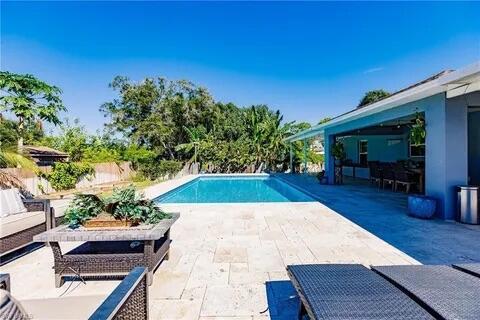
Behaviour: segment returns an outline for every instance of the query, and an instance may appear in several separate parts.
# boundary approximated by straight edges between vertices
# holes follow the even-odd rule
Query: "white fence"
[[[131,168],[129,162],[118,163],[112,162],[107,163],[94,164],[95,175],[88,179],[84,177],[76,184],[76,188],[83,188],[101,184],[112,183],[127,180],[134,172]],[[8,168],[6,169],[0,169],[1,170],[17,177],[25,186],[27,190],[35,196],[43,194],[47,194],[55,191],[47,180],[39,177],[33,172],[31,170],[19,168]],[[42,171],[47,172],[51,170],[51,167],[39,167]]]

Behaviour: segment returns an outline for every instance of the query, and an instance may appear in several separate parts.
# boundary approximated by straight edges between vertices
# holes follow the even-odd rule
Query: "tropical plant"
[[[390,93],[382,89],[377,90],[367,91],[361,100],[358,107],[362,107],[367,105],[381,100],[390,96]]]
[[[5,94],[0,97],[0,111],[10,112],[16,116],[18,120],[18,134],[19,136],[17,144],[20,151],[23,147],[26,124],[32,123],[39,119],[56,125],[60,123],[58,116],[59,112],[66,110],[60,98],[61,90],[42,81],[29,74],[23,75],[12,73],[5,71],[0,71],[0,88]]]
[[[163,78],[148,78],[138,83],[132,82],[124,77],[116,77],[110,85],[120,95],[115,99],[102,105],[101,110],[111,121],[106,125],[111,129],[121,134],[128,140],[128,144],[134,144],[156,153],[155,159],[169,159],[179,161],[201,161],[203,166],[215,167],[215,172],[236,172],[245,170],[249,166],[274,168],[285,163],[287,155],[284,138],[292,133],[290,124],[284,123],[281,114],[273,111],[264,105],[258,105],[247,108],[240,108],[231,103],[223,104],[214,100],[207,90],[184,80],[170,81]],[[146,166],[154,160],[140,161],[139,167],[152,171]],[[146,174],[152,176],[150,172]]]
[[[153,224],[157,223],[161,220],[170,217],[170,215],[164,212],[156,206],[154,202],[145,198],[143,194],[137,192],[134,186],[131,185],[127,187],[115,189],[111,197],[104,200],[106,207],[106,212],[110,213],[112,216],[119,220],[128,220],[135,224],[144,223],[149,224]]]
[[[152,200],[144,198],[143,194],[139,194],[133,185],[122,188],[116,188],[110,197],[102,198],[92,194],[77,194],[72,201],[65,213],[65,222],[71,227],[75,228],[83,224],[88,220],[93,219],[103,212],[109,214],[118,220],[130,221],[133,224],[153,224],[157,223],[163,219],[167,219],[171,217],[168,213],[166,213],[156,206]]]
[[[8,151],[0,149],[0,168],[18,168],[29,169],[34,172],[38,172],[39,169],[35,162],[28,157],[13,150]]]
[[[414,122],[414,124],[410,126],[410,140],[412,145],[417,146],[425,143],[426,133],[425,125],[425,121],[417,112]]]
[[[201,145],[202,140],[205,135],[205,130],[203,127],[193,128],[190,129],[184,126],[185,131],[188,133],[189,141],[188,143],[179,144],[175,148],[176,151],[183,151],[186,153],[190,153],[193,148],[194,152],[193,157],[192,159],[195,164],[197,162],[197,158],[198,150]]]
[[[343,143],[339,142],[337,142],[332,145],[331,150],[332,156],[337,160],[344,160],[346,157],[346,152],[345,152]]]
[[[77,227],[82,224],[86,221],[95,217],[102,212],[104,205],[103,201],[98,196],[91,194],[76,194],[74,198],[68,207],[65,212],[64,218],[64,222],[68,224],[72,227]]]

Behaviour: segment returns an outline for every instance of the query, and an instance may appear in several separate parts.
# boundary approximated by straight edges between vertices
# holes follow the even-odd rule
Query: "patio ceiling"
[[[464,68],[450,72],[443,72],[397,92],[389,97],[377,102],[361,108],[357,108],[341,115],[324,124],[317,125],[289,137],[284,140],[290,142],[316,137],[323,139],[324,130],[331,127],[365,117],[397,107],[412,102],[432,96],[441,93],[446,93],[448,98],[474,91],[480,89],[480,60]]]

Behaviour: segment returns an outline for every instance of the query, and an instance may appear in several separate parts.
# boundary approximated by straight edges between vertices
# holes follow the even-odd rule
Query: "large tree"
[[[3,93],[0,97],[0,111],[10,113],[16,116],[18,120],[18,138],[17,145],[20,152],[22,149],[25,136],[25,126],[39,120],[46,121],[55,125],[60,123],[58,113],[66,110],[60,97],[61,91],[58,87],[50,85],[28,74],[24,75],[4,71],[0,71],[0,89]]]
[[[189,135],[185,128],[197,127],[199,123],[204,123],[209,127],[211,120],[208,116],[213,104],[213,100],[207,90],[184,80],[176,81],[170,81],[163,78],[147,78],[138,83],[132,82],[126,77],[116,77],[110,85],[113,89],[119,93],[119,97],[110,102],[104,103],[101,107],[102,112],[111,119],[109,127],[123,134],[133,142],[147,146],[161,154],[173,159],[176,157],[176,145],[183,143],[188,143]]]
[[[372,90],[365,93],[360,102],[358,107],[362,107],[367,105],[381,100],[391,95],[390,94],[390,93],[382,89],[378,89],[380,90]]]
[[[279,111],[274,111],[265,105],[257,105],[247,108],[241,108],[231,103],[216,102],[207,90],[188,81],[170,81],[163,78],[148,78],[140,82],[133,82],[123,77],[116,77],[110,86],[119,93],[119,97],[102,105],[101,109],[110,120],[109,127],[123,134],[133,143],[143,145],[157,153],[159,157],[187,161],[197,158],[200,162],[220,172],[240,172],[251,166],[274,169],[278,165],[284,163],[286,156],[286,146],[283,139],[290,134],[290,124],[284,124],[282,116]]]

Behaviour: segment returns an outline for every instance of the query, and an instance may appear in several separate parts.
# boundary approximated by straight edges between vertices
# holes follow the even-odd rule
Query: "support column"
[[[335,136],[330,134],[330,136],[325,130],[324,137],[324,153],[325,169],[328,179],[328,183],[330,184],[334,184],[335,178],[335,161],[332,155],[331,154],[331,148],[335,141]]]
[[[467,124],[468,118],[468,109],[464,99],[460,97],[449,99],[444,99],[437,105],[428,106],[425,111],[426,133],[426,154],[425,158],[426,166],[426,177],[425,186],[427,195],[438,199],[437,216],[443,219],[450,220],[455,219],[456,213],[457,196],[455,187],[458,185],[464,185],[468,183],[468,128]]]
[[[303,141],[303,165],[304,163],[303,173],[307,173],[308,169],[307,171],[307,141],[305,138]]]
[[[290,173],[292,174],[294,173],[293,160],[293,149],[291,141],[289,144],[289,148],[290,162]]]

